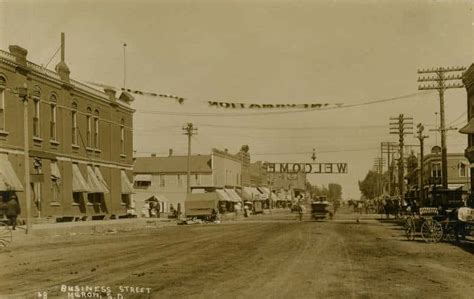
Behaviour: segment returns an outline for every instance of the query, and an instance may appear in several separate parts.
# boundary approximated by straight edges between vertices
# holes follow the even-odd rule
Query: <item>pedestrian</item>
[[[155,208],[156,212],[154,213],[156,213],[156,217],[159,218],[160,218],[161,205],[160,202],[156,202]]]
[[[148,204],[148,210],[149,218],[152,218],[153,216],[153,212],[152,214],[153,210],[153,203],[151,200]]]
[[[16,228],[17,218],[21,211],[18,201],[18,200],[15,195],[12,195],[6,205],[6,215],[13,230],[17,229]]]
[[[172,218],[176,218],[176,211],[173,205],[174,204],[170,204],[170,213]]]
[[[304,212],[304,205],[302,204],[301,203],[298,207],[299,217],[300,221],[302,221]]]
[[[249,209],[248,205],[244,205],[244,217],[249,217]]]

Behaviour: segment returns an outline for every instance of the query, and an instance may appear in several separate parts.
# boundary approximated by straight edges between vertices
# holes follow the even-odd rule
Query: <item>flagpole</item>
[[[125,42],[123,45],[123,88],[127,87],[126,86],[126,48],[127,44]]]

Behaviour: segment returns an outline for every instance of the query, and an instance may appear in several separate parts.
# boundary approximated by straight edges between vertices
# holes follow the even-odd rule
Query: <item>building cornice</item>
[[[468,91],[474,84],[474,64],[470,64],[472,65],[464,72],[462,78],[463,76],[462,81],[465,86],[465,87]]]
[[[17,63],[14,56],[8,52],[0,50],[0,63],[1,63],[17,68],[15,69],[21,68],[21,73],[26,72],[29,76],[33,75],[47,80],[58,85],[58,86],[70,91],[74,90],[75,92],[80,93],[88,97],[92,97],[111,106],[118,106],[127,112],[136,112],[133,108],[127,106],[120,102],[112,102],[104,91],[98,90],[79,81],[72,79],[68,82],[61,80],[59,74],[53,71],[38,65],[30,61],[26,61],[26,67]]]

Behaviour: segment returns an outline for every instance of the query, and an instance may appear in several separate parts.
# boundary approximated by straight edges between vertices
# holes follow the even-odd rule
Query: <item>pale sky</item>
[[[126,54],[127,67],[126,86],[132,89],[179,95],[189,99],[182,106],[169,100],[138,96],[133,105],[137,110],[134,119],[134,148],[141,155],[152,153],[166,154],[171,147],[176,154],[186,154],[186,136],[182,135],[181,127],[187,122],[193,122],[198,128],[198,135],[193,138],[193,153],[207,154],[212,147],[237,152],[242,144],[249,144],[252,161],[263,160],[274,162],[310,162],[312,149],[317,148],[317,162],[348,162],[350,172],[345,175],[311,175],[308,180],[316,184],[341,183],[345,197],[360,197],[357,182],[363,178],[379,154],[381,141],[397,141],[397,137],[388,133],[389,117],[403,113],[414,118],[415,123],[423,122],[428,130],[435,128],[435,112],[440,111],[437,93],[419,95],[406,99],[374,105],[332,110],[282,114],[241,116],[248,110],[229,112],[207,106],[207,100],[253,103],[352,103],[396,97],[418,92],[417,69],[440,66],[469,66],[474,59],[472,6],[470,1],[200,1],[0,1],[0,48],[8,51],[8,45],[15,44],[28,48],[28,60],[45,65],[59,46],[61,32],[66,32],[66,60],[73,78],[85,81],[99,82],[121,87],[123,83],[123,43],[127,43]],[[466,121],[466,93],[463,88],[446,92],[446,122],[460,128]],[[455,130],[448,133],[448,152],[464,152],[466,137]],[[430,138],[426,140],[426,151],[435,144],[435,133],[430,131]],[[407,144],[418,144],[417,138],[406,136]],[[53,69],[58,60],[57,55],[47,67]]]

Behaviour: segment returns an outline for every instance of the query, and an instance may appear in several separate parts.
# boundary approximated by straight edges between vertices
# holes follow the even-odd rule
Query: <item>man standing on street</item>
[[[11,196],[6,206],[6,215],[9,220],[10,225],[12,225],[12,229],[15,230],[16,228],[17,217],[21,212],[19,204],[17,199],[16,196]]]

